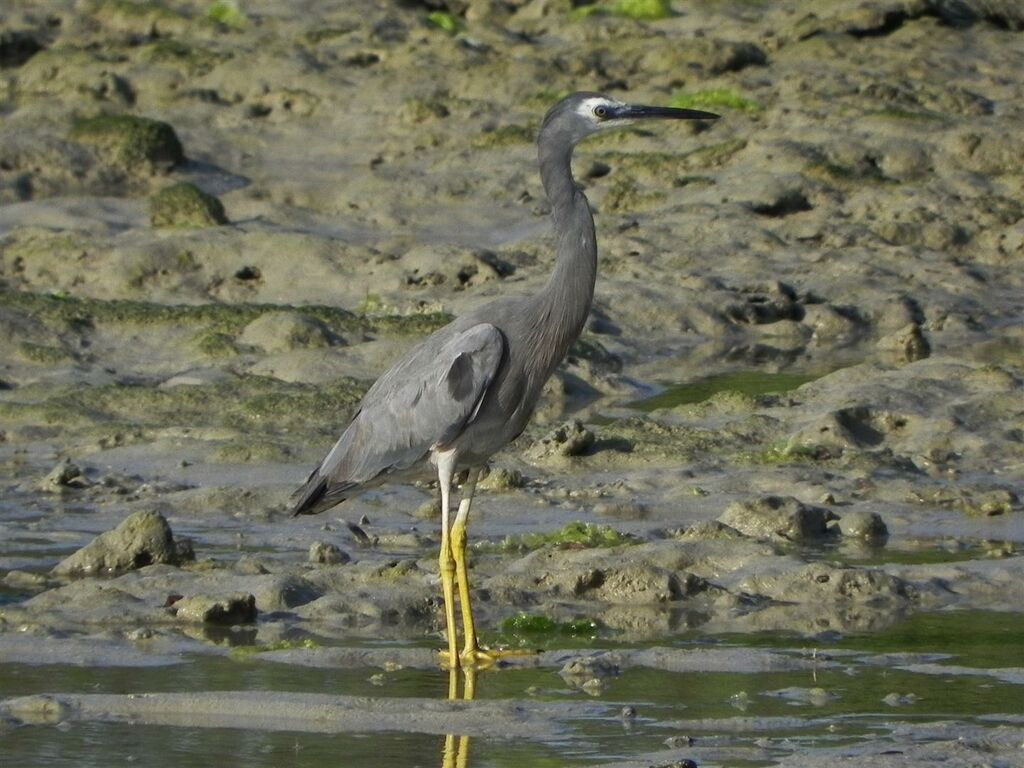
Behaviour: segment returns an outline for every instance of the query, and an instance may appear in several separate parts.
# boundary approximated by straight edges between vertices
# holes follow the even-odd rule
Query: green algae
[[[646,417],[628,417],[614,420],[601,426],[598,440],[594,447],[595,452],[605,449],[616,451],[619,455],[616,461],[623,462],[628,460],[651,461],[667,460],[691,462],[717,455],[735,443],[749,442],[749,436],[734,434],[726,430],[717,430],[662,423]]]
[[[150,173],[155,169],[166,169],[184,162],[184,150],[172,127],[167,122],[131,115],[99,115],[74,120],[69,137],[81,143],[91,145],[108,163],[133,172],[141,167]]]
[[[30,361],[43,364],[55,364],[73,359],[73,355],[69,353],[66,349],[56,346],[36,344],[27,342],[20,342],[17,348],[20,356]]]
[[[196,343],[211,355],[232,354],[233,338],[249,323],[266,313],[284,311],[299,311],[321,322],[330,331],[338,335],[363,332],[394,336],[419,336],[433,331],[451,321],[452,315],[442,312],[409,314],[358,315],[340,308],[322,305],[236,304],[209,303],[192,305],[173,305],[122,299],[108,300],[77,297],[65,294],[41,294],[0,288],[0,301],[5,307],[22,312],[59,330],[88,328],[110,324],[142,326],[162,324],[197,327]]]
[[[266,439],[253,438],[230,441],[220,446],[212,455],[213,460],[227,463],[282,462],[295,459],[294,451],[289,445]]]
[[[634,537],[620,532],[606,525],[576,521],[567,524],[559,530],[546,532],[534,532],[507,536],[494,546],[483,542],[478,547],[482,549],[506,553],[530,551],[547,546],[564,549],[591,548],[606,548],[635,543]]]
[[[640,21],[654,21],[669,18],[676,15],[672,8],[670,0],[605,0],[607,1],[583,5],[575,8],[569,13],[572,19],[584,19],[594,15],[601,16],[612,16]]]
[[[236,0],[215,0],[205,9],[204,18],[230,29],[241,30],[247,25],[248,20]]]
[[[741,453],[738,458],[751,464],[770,465],[784,465],[823,461],[832,458],[832,452],[823,447],[803,444],[795,444],[788,442],[773,444],[759,451]]]
[[[528,144],[532,142],[537,131],[533,126],[517,125],[503,125],[489,130],[485,130],[475,136],[471,141],[473,148],[486,148],[505,147],[520,144]]]
[[[248,659],[258,654],[284,650],[313,650],[323,647],[310,637],[300,640],[284,640],[248,645],[237,645],[232,647],[229,655],[236,659]]]
[[[451,13],[440,10],[436,10],[431,12],[427,15],[427,19],[430,24],[452,35],[455,35],[465,30],[465,25],[463,21]]]
[[[503,634],[517,636],[557,635],[574,637],[587,636],[593,636],[597,632],[599,625],[597,621],[591,618],[579,618],[564,623],[543,615],[520,612],[504,620],[500,625],[500,629]]]
[[[611,7],[611,13],[617,16],[639,20],[656,20],[668,18],[674,15],[670,0],[616,0]]]
[[[220,64],[232,58],[234,53],[222,51],[215,51],[205,48],[193,46],[172,38],[161,38],[142,47],[140,51],[141,56],[149,62],[171,64],[179,67],[191,76],[200,76],[210,73]]]
[[[852,187],[858,185],[878,185],[899,183],[885,177],[877,166],[872,165],[862,170],[839,164],[827,162],[811,162],[801,170],[802,175],[814,179],[842,187]]]
[[[682,153],[652,152],[629,152],[610,150],[601,154],[612,168],[617,181],[623,184],[635,184],[638,179],[652,179],[662,185],[685,186],[692,183],[715,183],[710,178],[692,175],[691,171],[721,166],[727,163],[735,155],[747,147],[747,142],[742,139],[733,139],[704,146]]]
[[[163,188],[149,198],[150,223],[156,227],[170,227],[195,228],[228,224],[224,208],[219,199],[201,190],[192,183],[182,182]]]
[[[218,383],[169,387],[121,384],[90,387],[77,385],[45,388],[23,387],[18,389],[14,399],[0,400],[0,417],[9,424],[60,425],[63,429],[89,432],[101,427],[108,432],[112,429],[149,430],[178,426],[229,427],[251,433],[274,434],[299,431],[333,433],[335,424],[346,420],[365,391],[366,383],[347,378],[320,385],[286,383],[276,379],[247,375]],[[325,412],[338,417],[329,425],[323,424]]]
[[[670,102],[670,106],[678,108],[686,108],[706,110],[728,109],[750,113],[757,113],[763,111],[762,105],[755,101],[743,96],[737,92],[726,88],[718,88],[676,93]]]
[[[663,203],[667,197],[666,193],[660,189],[642,190],[636,181],[632,178],[620,176],[613,179],[609,187],[603,202],[605,207],[613,211],[623,211],[640,210]]]

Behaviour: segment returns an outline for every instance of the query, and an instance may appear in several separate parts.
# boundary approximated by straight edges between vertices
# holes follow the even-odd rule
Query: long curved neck
[[[546,283],[536,298],[539,310],[537,326],[540,367],[546,370],[545,377],[559,364],[582,330],[593,300],[597,266],[597,250],[593,218],[586,197],[576,184],[571,173],[572,144],[566,141],[547,140],[541,135],[539,154],[542,182],[551,206],[557,244],[555,265]]]

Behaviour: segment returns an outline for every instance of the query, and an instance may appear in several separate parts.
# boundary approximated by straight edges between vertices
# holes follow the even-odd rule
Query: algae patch
[[[204,227],[227,224],[228,222],[222,203],[215,196],[205,193],[193,184],[185,182],[166,187],[149,198],[150,223],[156,227]]]
[[[508,536],[496,544],[480,543],[480,549],[492,549],[499,552],[521,552],[533,550],[548,546],[564,549],[606,548],[636,543],[636,539],[628,534],[624,534],[608,526],[577,521],[568,524],[556,531],[546,532],[535,532]]]
[[[185,158],[183,147],[172,127],[166,122],[130,115],[99,115],[94,117],[78,119],[73,123],[70,136],[73,140],[94,147],[98,154],[111,164],[129,171],[135,171],[142,167],[150,173],[167,170],[183,162]]]
[[[516,637],[527,637],[532,640],[546,636],[593,637],[599,629],[599,623],[593,618],[580,618],[562,622],[543,615],[520,612],[504,620],[500,626],[501,634]]]
[[[275,379],[253,376],[240,376],[231,380],[210,384],[162,388],[142,385],[70,386],[40,390],[30,386],[19,388],[15,398],[0,402],[0,418],[11,424],[56,424],[69,431],[100,427],[104,428],[157,429],[173,426],[217,426],[243,430],[248,433],[271,433],[298,430],[332,432],[334,424],[323,425],[323,413],[337,414],[339,423],[350,412],[365,391],[365,383],[350,379],[342,379],[320,386],[282,382]]]
[[[751,113],[757,113],[763,111],[762,105],[730,89],[720,88],[677,93],[670,102],[670,106],[678,108],[686,108],[707,110],[722,109],[722,108]]]

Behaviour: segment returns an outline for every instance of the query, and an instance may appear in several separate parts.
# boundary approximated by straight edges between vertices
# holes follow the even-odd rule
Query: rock
[[[845,512],[840,518],[838,525],[844,537],[859,539],[874,543],[884,542],[888,537],[888,529],[881,517],[878,513],[863,511]]]
[[[185,597],[175,602],[171,608],[177,620],[186,623],[206,623],[228,625],[254,622],[257,616],[256,599],[252,594],[239,593],[220,597],[201,595]]]
[[[921,143],[904,140],[894,140],[883,145],[881,156],[878,162],[879,169],[886,178],[902,181],[906,181],[923,178],[932,172],[932,163],[927,151]]]
[[[745,592],[762,595],[778,600],[796,603],[817,603],[824,601],[872,602],[876,600],[911,600],[915,593],[913,587],[902,579],[879,570],[850,567],[838,567],[821,562],[806,565],[791,571],[754,575],[742,581],[738,586]]]
[[[51,572],[56,575],[96,575],[114,573],[139,568],[153,564],[180,565],[184,562],[195,560],[189,540],[176,541],[166,520],[161,514],[150,511],[142,511],[130,516],[114,529],[100,535],[87,545],[59,563]]]
[[[347,563],[351,561],[351,557],[336,545],[329,542],[318,541],[311,544],[308,557],[310,563],[315,563],[332,565]]]
[[[531,457],[538,459],[553,457],[569,457],[582,455],[592,447],[595,441],[595,434],[583,425],[577,418],[558,427],[547,435],[536,442],[529,448],[528,453]]]
[[[893,354],[902,362],[913,362],[927,358],[931,353],[931,346],[918,324],[913,323],[906,326],[895,333],[880,338],[875,345],[879,350]]]
[[[283,352],[301,348],[330,346],[338,340],[320,321],[298,312],[288,311],[275,311],[265,313],[249,323],[243,330],[238,340],[241,344],[260,348],[267,352]]]
[[[823,508],[804,505],[794,497],[765,496],[754,500],[734,503],[718,518],[719,522],[732,527],[747,535],[756,537],[797,542],[819,540],[836,535],[838,529],[828,524],[838,518],[834,513]]]
[[[100,115],[95,117],[78,119],[73,125],[70,136],[73,140],[90,147],[108,164],[133,174],[152,175],[158,172],[165,172],[184,161],[184,150],[172,127],[167,122],[129,115]]]
[[[228,224],[223,206],[218,198],[204,192],[194,185],[188,182],[175,184],[164,188],[149,198],[150,223],[156,227],[203,227]]]
[[[441,512],[439,499],[432,498],[419,505],[413,512],[413,516],[419,519],[428,520],[435,520],[440,518]]]
[[[619,663],[612,654],[608,653],[595,656],[583,656],[571,659],[563,665],[559,673],[563,678],[584,678],[588,679],[599,678],[605,678],[618,675],[620,671]]]
[[[84,488],[92,485],[79,466],[73,463],[66,458],[52,469],[42,481],[41,486],[43,490],[56,491],[65,488]]]
[[[479,483],[479,488],[487,490],[498,491],[502,491],[522,488],[524,484],[523,476],[519,470],[500,467],[487,467],[481,477]]]
[[[239,558],[234,565],[234,570],[238,573],[248,575],[264,575],[270,573],[270,571],[263,562],[256,557],[248,554]]]
[[[34,573],[16,570],[10,570],[0,581],[3,585],[15,590],[24,591],[40,591],[47,588],[50,584],[50,580],[45,574]]]

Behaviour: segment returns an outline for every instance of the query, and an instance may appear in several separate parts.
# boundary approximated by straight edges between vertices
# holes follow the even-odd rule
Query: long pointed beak
[[[616,110],[613,116],[616,119],[659,118],[676,119],[718,119],[720,115],[695,109],[636,105],[626,105]]]

